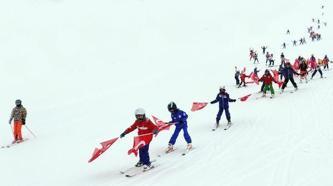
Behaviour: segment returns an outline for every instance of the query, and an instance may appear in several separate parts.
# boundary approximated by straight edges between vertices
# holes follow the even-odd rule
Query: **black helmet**
[[[169,108],[167,109],[171,112],[175,112],[173,111],[177,110],[177,106],[174,102],[170,102],[167,107]]]
[[[265,71],[265,74],[269,74],[269,70],[267,68]]]
[[[20,106],[22,103],[23,102],[19,99],[18,98],[15,102],[16,107],[17,106]]]

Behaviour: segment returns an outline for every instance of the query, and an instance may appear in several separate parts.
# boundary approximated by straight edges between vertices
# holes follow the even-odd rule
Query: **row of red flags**
[[[145,145],[150,143],[153,137],[152,133],[143,135],[135,136],[134,138],[133,147],[128,151],[128,155],[133,154],[137,157],[138,151],[139,149]],[[95,148],[90,159],[88,161],[89,163],[93,161],[110,148],[119,138],[120,137],[118,137],[99,143],[101,144],[101,148]],[[166,123],[154,116],[152,116],[153,120],[158,128],[159,131],[168,130],[170,130],[169,129],[171,125]],[[200,110],[206,107],[209,104],[206,102],[193,102],[191,110],[193,112]],[[237,99],[244,102],[253,94],[248,94]],[[254,76],[251,73],[251,78],[257,85],[258,83],[258,78]],[[278,82],[278,73],[277,73],[273,71],[274,77],[274,79]],[[279,88],[281,85],[279,82]]]

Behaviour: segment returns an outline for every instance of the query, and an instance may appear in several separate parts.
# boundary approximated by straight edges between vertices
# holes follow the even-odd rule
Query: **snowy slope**
[[[24,128],[24,136],[29,137],[29,141],[8,149],[0,149],[0,184],[8,186],[81,185],[193,185],[268,186],[292,185],[297,186],[332,186],[333,181],[330,177],[333,167],[332,149],[333,145],[333,117],[329,108],[333,102],[332,71],[324,72],[327,78],[321,79],[317,76],[307,84],[299,84],[299,91],[292,94],[287,92],[272,99],[256,99],[252,97],[246,102],[231,103],[230,109],[234,125],[227,131],[211,132],[217,111],[217,105],[210,105],[202,111],[191,113],[190,108],[192,101],[210,101],[216,97],[219,85],[226,85],[228,93],[234,98],[258,91],[259,87],[254,85],[239,89],[235,88],[233,78],[234,66],[245,67],[250,71],[255,67],[248,60],[248,49],[252,47],[259,52],[259,61],[265,61],[259,47],[266,44],[279,62],[278,56],[282,50],[291,61],[299,55],[308,57],[313,54],[320,59],[326,54],[333,59],[331,43],[333,38],[331,25],[333,21],[331,15],[333,4],[327,1],[276,1],[258,0],[254,2],[217,0],[195,1],[165,1],[155,0],[127,1],[91,1],[33,0],[25,1],[0,1],[0,87],[0,146],[12,141],[8,120],[15,99],[20,98],[28,111],[27,126],[37,134],[36,139]],[[138,107],[144,107],[149,115],[153,114],[164,120],[170,120],[166,105],[173,100],[189,114],[189,131],[196,149],[184,158],[179,154],[186,145],[180,134],[176,146],[180,150],[166,156],[157,157],[166,147],[173,130],[160,133],[150,146],[150,156],[162,165],[146,174],[129,179],[119,174],[119,170],[132,166],[138,159],[126,154],[131,145],[134,132],[114,144],[109,150],[93,163],[87,164],[92,149],[100,142],[117,136],[134,121],[133,111]],[[319,30],[324,40],[297,47],[291,47],[291,40],[307,36],[306,27],[313,25],[311,18],[319,18],[328,22],[328,26]],[[283,42],[290,43],[286,50],[280,49]],[[289,37],[285,33],[288,28],[292,31]],[[261,72],[266,68],[260,64]],[[290,84],[286,90],[292,89]]]

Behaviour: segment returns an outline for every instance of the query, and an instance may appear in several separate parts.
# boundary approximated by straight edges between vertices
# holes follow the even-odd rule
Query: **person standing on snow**
[[[301,64],[299,65],[300,73],[300,83],[302,83],[302,79],[305,79],[306,83],[308,83],[308,81],[307,77],[308,73],[307,68],[308,70],[308,65],[307,65],[305,60],[304,58],[300,58]]]
[[[14,141],[11,143],[19,143],[23,141],[21,129],[23,124],[24,126],[25,124],[27,113],[26,109],[23,107],[22,103],[23,102],[19,99],[15,101],[15,103],[16,107],[13,108],[11,114],[9,122],[10,126],[12,121],[14,118],[14,131],[13,129],[14,135]]]
[[[258,55],[256,51],[254,54],[254,65],[256,61],[257,62],[259,63],[258,56]]]
[[[231,99],[226,91],[225,86],[221,86],[223,87],[220,87],[219,92],[214,100],[209,103],[214,104],[218,102],[219,102],[219,110],[216,117],[216,128],[220,127],[219,126],[219,122],[223,113],[224,109],[225,110],[225,114],[228,121],[228,124],[231,124],[231,118],[229,110],[229,102],[236,102],[236,99]]]
[[[139,108],[135,110],[135,115],[136,119],[134,123],[122,133],[121,132],[120,138],[122,138],[127,134],[135,130],[136,129],[138,129],[138,135],[151,135],[151,139],[153,136],[153,134],[157,134],[158,133],[158,129],[156,125],[154,125],[150,119],[146,118],[145,111],[144,109],[140,108]],[[144,169],[148,169],[152,166],[151,165],[149,154],[149,144],[146,144],[146,145],[140,148],[139,151],[139,162],[134,166],[139,167],[143,166]]]
[[[250,76],[245,74],[245,70],[242,70],[241,74],[240,75],[241,82],[240,83],[238,86],[239,89],[242,85],[242,83],[245,88],[246,85],[245,78],[249,78]]]
[[[267,46],[263,46],[261,47],[263,54],[264,56],[265,54],[265,52],[267,48]]]
[[[296,91],[298,89],[297,85],[294,80],[293,75],[295,74],[299,75],[291,66],[290,62],[286,62],[288,63],[285,63],[285,67],[283,68],[281,72],[283,75],[285,79],[284,82],[282,86],[281,93],[282,93],[287,85],[287,84],[289,81],[290,80],[293,85]]]
[[[328,55],[325,55],[323,60],[322,60],[324,67],[324,71],[325,69],[329,70],[329,61],[330,61],[328,57],[326,56]]]
[[[192,148],[192,140],[188,132],[188,128],[187,121],[188,116],[184,111],[180,110],[174,102],[170,102],[167,106],[168,110],[171,114],[171,121],[166,124],[168,124],[172,125],[173,123],[175,126],[175,130],[169,141],[168,147],[166,151],[166,153],[172,152],[174,149],[173,147],[176,142],[176,141],[181,130],[183,130],[184,137],[186,142],[187,142],[187,146],[186,150],[191,150]]]
[[[240,83],[239,76],[240,76],[240,72],[235,65],[235,73],[234,77],[236,81],[236,83],[237,87]]]
[[[311,76],[311,78],[312,80],[315,75],[316,75],[317,71],[319,72],[321,77],[319,78],[323,78],[323,74],[320,67],[316,61],[316,59],[313,54],[312,54],[309,61],[311,69],[312,69],[314,70]]]
[[[264,86],[263,91],[263,97],[267,96],[266,95],[266,91],[270,90],[271,92],[271,97],[272,99],[275,93],[272,85],[273,80],[276,84],[277,83],[275,79],[273,78],[268,69],[266,69],[264,75],[258,80],[261,81],[262,81]]]

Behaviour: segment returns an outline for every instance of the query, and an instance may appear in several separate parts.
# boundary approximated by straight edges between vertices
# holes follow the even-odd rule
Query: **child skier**
[[[266,91],[270,90],[271,92],[271,97],[269,98],[273,98],[274,94],[275,94],[272,84],[273,80],[276,84],[278,82],[273,78],[268,69],[266,69],[264,75],[258,80],[261,81],[262,81],[264,86],[263,91],[263,97],[267,96],[266,95]]]
[[[150,135],[152,139],[153,134],[157,134],[158,132],[157,126],[153,124],[151,120],[147,118],[146,119],[145,110],[141,108],[139,108],[135,110],[135,115],[136,119],[134,123],[122,133],[121,132],[120,138],[122,138],[127,134],[131,132],[136,129],[138,129],[138,135]],[[146,144],[146,145],[140,148],[139,151],[139,162],[134,166],[139,167],[143,166],[144,169],[148,169],[151,168],[151,164],[149,154],[149,144]]]
[[[281,93],[282,93],[287,85],[287,84],[289,81],[289,79],[292,83],[296,91],[298,89],[297,85],[294,80],[293,75],[295,74],[299,75],[291,66],[290,62],[288,62],[285,64],[285,68],[283,68],[281,72],[283,75],[285,79],[283,84],[282,86]]]
[[[239,89],[242,85],[242,83],[245,88],[246,85],[245,78],[247,78],[251,77],[245,74],[245,70],[242,70],[241,74],[240,75],[241,82],[240,83],[238,87]]]
[[[167,124],[174,124],[175,126],[175,130],[169,141],[168,147],[166,151],[166,153],[172,152],[174,149],[173,147],[181,130],[183,130],[185,140],[187,143],[187,150],[191,150],[192,148],[192,141],[190,136],[188,132],[188,128],[187,121],[188,115],[183,111],[177,108],[176,104],[174,102],[170,102],[167,107],[170,113],[171,113],[171,116],[172,120]]]
[[[239,76],[240,76],[240,72],[235,65],[235,77],[234,75],[236,82],[237,87],[240,83]]]
[[[224,109],[225,111],[229,126],[231,123],[231,118],[229,110],[229,102],[236,102],[236,99],[231,99],[226,91],[225,86],[221,86],[223,87],[220,87],[219,92],[214,100],[209,103],[214,104],[218,102],[219,102],[219,110],[216,117],[216,128],[220,127],[219,126],[219,122],[221,118],[221,114],[222,116]]]
[[[23,124],[24,126],[25,124],[27,113],[26,109],[23,107],[22,103],[23,102],[19,99],[15,101],[15,103],[16,107],[13,108],[11,114],[9,122],[10,126],[12,121],[14,118],[14,131],[13,129],[14,135],[14,139],[12,143],[19,143],[23,141],[21,130]]]
[[[321,70],[320,65],[317,64],[316,59],[314,56],[315,55],[311,55],[309,62],[310,64],[311,69],[314,70],[311,76],[311,78],[312,80],[315,75],[316,75],[317,71],[319,72],[321,77],[319,78],[323,78],[323,74]]]
[[[324,66],[324,71],[325,69],[329,70],[329,59],[326,54],[324,58],[322,61]]]
[[[308,73],[307,68],[308,70],[308,65],[306,63],[305,59],[301,59],[301,64],[299,65],[300,73],[300,83],[302,83],[302,79],[305,79],[306,83],[308,83],[307,77]]]

